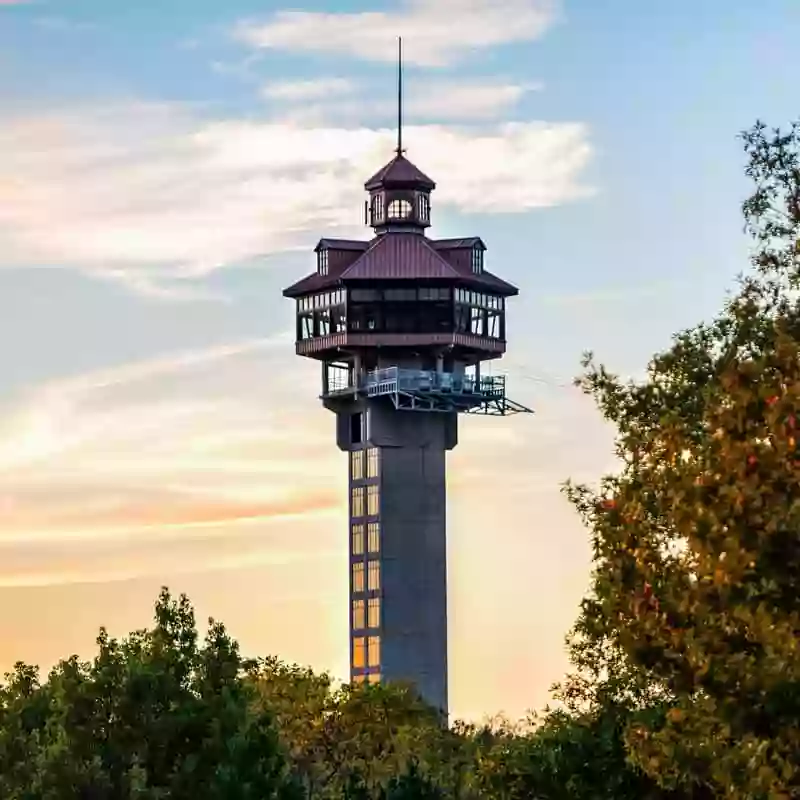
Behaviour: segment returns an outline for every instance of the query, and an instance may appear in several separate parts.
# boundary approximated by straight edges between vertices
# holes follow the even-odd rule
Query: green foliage
[[[256,709],[252,687],[245,679],[237,647],[220,624],[211,622],[204,645],[199,647],[193,612],[184,596],[175,602],[164,590],[156,606],[156,624],[152,630],[135,632],[123,641],[113,640],[102,630],[97,641],[99,652],[92,663],[81,663],[75,657],[61,662],[41,684],[34,668],[18,664],[0,693],[0,797],[16,800],[53,800],[142,798],[256,800],[281,796],[284,769],[276,736],[267,713]]]
[[[582,384],[617,428],[621,473],[605,478],[598,492],[583,486],[567,486],[568,495],[592,531],[594,558],[593,591],[584,603],[571,643],[576,672],[559,688],[566,701],[596,716],[613,701],[626,709],[624,739],[629,761],[663,787],[696,796],[740,798],[790,797],[800,793],[800,599],[800,457],[795,436],[800,403],[800,244],[800,128],[770,133],[760,124],[743,136],[756,191],[744,205],[747,227],[755,240],[754,273],[740,280],[739,289],[715,321],[676,335],[672,348],[652,359],[646,382],[624,383],[588,358]]]

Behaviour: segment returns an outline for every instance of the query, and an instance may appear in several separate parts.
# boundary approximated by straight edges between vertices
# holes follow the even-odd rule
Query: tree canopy
[[[742,798],[791,797],[800,792],[800,594],[800,453],[796,447],[800,399],[800,247],[800,128],[770,132],[760,123],[743,136],[755,193],[744,203],[745,223],[754,240],[753,271],[740,279],[738,289],[715,320],[677,335],[670,349],[652,358],[646,381],[625,383],[588,357],[581,385],[595,397],[604,415],[616,425],[620,473],[606,477],[598,490],[570,485],[566,491],[591,530],[594,555],[593,585],[571,640],[577,672],[561,687],[562,696],[599,710],[611,702],[621,703],[628,714],[623,736],[629,760],[661,786],[699,796]]]

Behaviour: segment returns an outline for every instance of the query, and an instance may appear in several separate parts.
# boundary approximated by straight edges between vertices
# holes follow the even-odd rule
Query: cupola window
[[[418,217],[420,221],[426,223],[429,221],[430,213],[430,197],[426,194],[420,194],[418,197]]]
[[[388,216],[390,220],[407,219],[411,217],[413,212],[412,204],[407,199],[394,199],[389,203],[388,212]]]
[[[318,260],[318,273],[321,275],[327,275],[329,270],[329,256],[327,248],[322,248],[317,252]]]
[[[472,271],[477,274],[481,273],[483,269],[483,249],[477,244],[472,251]]]
[[[383,194],[375,194],[372,199],[371,213],[373,225],[380,224],[383,220],[384,213],[383,198]]]

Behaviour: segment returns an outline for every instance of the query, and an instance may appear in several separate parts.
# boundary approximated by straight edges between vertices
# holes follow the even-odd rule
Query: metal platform
[[[459,376],[443,372],[403,369],[397,366],[368,372],[358,385],[334,385],[322,399],[332,399],[354,395],[370,397],[389,397],[397,410],[451,413],[462,413],[501,416],[517,413],[533,413],[531,409],[509,399],[506,395],[505,376],[484,376],[476,379],[470,376]]]

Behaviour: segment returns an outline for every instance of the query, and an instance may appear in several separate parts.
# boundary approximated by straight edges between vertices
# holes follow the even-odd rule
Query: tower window
[[[375,516],[379,514],[379,487],[375,484],[367,486],[367,514],[370,516]]]
[[[353,519],[359,518],[364,516],[365,508],[365,490],[363,486],[361,487],[354,487],[351,492],[351,515]]]
[[[367,626],[372,629],[380,628],[380,598],[375,597],[368,600],[367,611],[368,615],[367,622]]]
[[[363,415],[360,411],[350,416],[350,443],[354,445],[361,444],[363,440]]]
[[[364,476],[364,450],[356,450],[350,452],[351,480],[361,480]]]
[[[475,273],[481,273],[483,269],[483,249],[479,246],[475,246],[472,251],[472,271]]]
[[[327,275],[329,270],[329,256],[327,248],[324,248],[319,250],[317,254],[318,258],[318,270],[319,274],[323,275]]]
[[[375,225],[380,223],[383,219],[384,208],[383,207],[383,195],[377,193],[372,199],[371,213],[372,217],[372,224]]]
[[[368,524],[367,528],[368,538],[367,545],[369,553],[377,553],[380,549],[380,532],[379,523],[373,522]]]
[[[379,476],[379,460],[380,452],[377,447],[370,447],[367,451],[367,478],[374,478]]]
[[[352,591],[355,593],[362,593],[364,590],[364,579],[365,571],[363,562],[358,562],[352,565]]]
[[[364,523],[356,523],[351,526],[352,554],[354,556],[364,555]]]
[[[378,672],[376,673],[371,673],[367,675],[368,683],[370,685],[375,685],[380,683],[381,677],[380,673]]]
[[[413,208],[411,203],[405,199],[394,199],[389,203],[388,212],[388,216],[390,220],[395,219],[408,219],[413,214]]]
[[[380,636],[370,636],[368,639],[368,646],[367,661],[369,666],[380,666]]]
[[[430,214],[430,200],[428,194],[420,194],[417,199],[418,209],[418,217],[421,222],[428,222]]]
[[[362,630],[365,626],[365,604],[363,599],[359,600],[354,600],[352,603],[352,624],[353,630]]]
[[[366,665],[366,639],[362,636],[353,638],[353,661],[352,665],[354,669],[363,669]]]
[[[380,590],[380,562],[376,559],[368,561],[368,591],[376,591]]]

